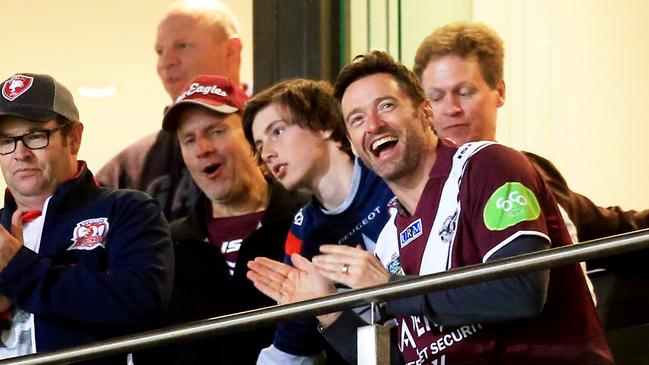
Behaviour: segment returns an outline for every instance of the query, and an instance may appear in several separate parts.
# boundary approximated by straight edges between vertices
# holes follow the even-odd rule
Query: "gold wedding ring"
[[[343,274],[347,274],[349,270],[349,265],[345,264],[341,267],[341,271]]]

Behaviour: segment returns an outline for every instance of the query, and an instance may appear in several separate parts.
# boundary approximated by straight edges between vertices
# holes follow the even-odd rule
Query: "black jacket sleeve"
[[[387,314],[392,316],[405,314],[426,316],[436,323],[447,326],[457,326],[475,323],[487,323],[534,317],[540,313],[545,303],[549,279],[549,269],[504,278],[487,282],[428,293],[424,295],[402,298],[388,302],[385,307]],[[356,364],[356,329],[367,324],[352,311],[346,311],[331,325],[321,331],[326,340],[350,363]],[[488,261],[524,254],[548,248],[550,244],[547,240],[539,236],[520,236],[493,254]],[[391,364],[401,364],[398,348],[394,344],[391,348]],[[391,280],[399,280],[394,275]]]
[[[549,270],[545,270],[507,277],[491,281],[439,291],[432,292],[422,295],[397,299],[386,303],[386,310],[389,315],[403,314],[414,315],[423,315],[438,324],[446,326],[458,326],[476,323],[487,323],[534,317],[540,313],[545,303],[549,279]],[[497,251],[490,257],[488,261],[524,254],[548,248],[550,242],[539,236],[528,235],[519,237]],[[407,278],[403,276],[399,277],[393,276],[392,280]]]

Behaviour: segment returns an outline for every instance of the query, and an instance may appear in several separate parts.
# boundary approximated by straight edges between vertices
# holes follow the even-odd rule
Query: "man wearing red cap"
[[[120,191],[98,187],[85,162],[77,160],[83,129],[70,91],[48,75],[18,74],[1,83],[0,110],[0,165],[7,187],[4,205],[0,212],[0,311],[5,311],[7,321],[0,337],[0,359],[40,352],[47,352],[143,330],[159,323],[170,296],[173,272],[172,247],[167,224],[156,201],[144,193],[133,191]],[[126,354],[94,360],[91,364],[126,364]]]
[[[156,42],[154,48],[158,58],[157,71],[164,87],[172,100],[177,99],[191,79],[200,74],[214,74],[226,77],[239,84],[239,76],[242,46],[239,37],[239,25],[231,10],[218,0],[179,0],[174,2],[158,25]],[[175,133],[159,131],[140,140],[123,150],[103,167],[97,174],[100,183],[115,187],[135,189],[144,191],[159,200],[166,217],[170,221],[185,216],[199,192],[183,163]]]
[[[187,216],[172,224],[172,235],[175,243],[176,273],[169,322],[179,323],[248,310],[276,304],[259,292],[246,278],[246,262],[260,256],[281,260],[284,255],[284,243],[294,215],[303,202],[296,199],[278,183],[270,183],[258,167],[253,151],[245,139],[241,119],[242,109],[247,98],[246,94],[231,80],[220,76],[200,75],[191,81],[165,115],[162,126],[165,131],[175,132],[179,141],[183,159],[193,179],[202,192]],[[273,342],[274,327],[260,329],[183,344],[173,345],[165,356],[165,363],[200,364],[204,363],[233,364],[253,364],[260,350]]]

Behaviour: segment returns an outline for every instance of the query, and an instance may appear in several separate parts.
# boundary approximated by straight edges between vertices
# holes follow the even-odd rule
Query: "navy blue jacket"
[[[160,321],[170,297],[173,277],[173,250],[167,223],[156,201],[142,192],[98,187],[91,172],[83,164],[78,178],[64,182],[50,199],[46,212],[39,253],[22,247],[0,274],[0,289],[17,307],[34,314],[37,352],[45,352],[122,335],[154,326]],[[107,218],[108,225],[103,247],[97,246],[90,250],[70,249],[75,243],[74,238],[80,235],[74,231],[79,223],[94,218]],[[11,226],[11,217],[17,206],[10,193],[6,193],[4,207],[0,211],[0,222],[9,230]],[[88,362],[95,364],[125,364],[125,355]]]

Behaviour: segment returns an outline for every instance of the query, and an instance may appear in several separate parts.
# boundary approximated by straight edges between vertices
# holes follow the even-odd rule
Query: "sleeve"
[[[561,219],[556,203],[542,178],[521,152],[499,145],[493,145],[486,148],[471,158],[463,179],[460,194],[462,210],[460,223],[469,234],[461,237],[463,250],[470,250],[477,252],[481,261],[485,262],[497,251],[505,246],[517,243],[516,237],[535,235],[541,237],[550,242],[549,219],[553,222]],[[567,231],[563,237],[569,239]]]
[[[317,330],[318,320],[314,317],[307,317],[305,318],[299,318],[279,323],[276,330],[273,343],[273,348],[277,351],[294,356],[302,356],[307,357],[316,356],[321,353],[324,348],[324,340]],[[312,227],[311,217],[306,206],[296,213],[286,239],[285,246],[285,255],[284,262],[288,265],[292,265],[290,254],[297,253],[309,259],[312,258],[314,252],[317,252],[318,247],[313,247],[312,240],[305,239],[309,231],[309,227]]]
[[[123,176],[121,166],[120,160],[120,155],[117,155],[109,161],[97,172],[96,177],[102,186],[107,186],[115,188],[123,187],[126,182]]]
[[[397,299],[386,303],[385,310],[388,315],[404,314],[425,316],[437,324],[453,327],[476,323],[491,323],[517,319],[534,317],[540,313],[545,303],[549,279],[549,270],[506,277],[496,280],[439,291],[430,292],[424,295]],[[549,247],[548,242],[537,236],[519,236],[516,243],[504,247],[490,257],[490,261],[532,252],[544,249]],[[402,276],[392,275],[391,281],[403,280],[413,276]]]
[[[125,189],[123,188],[143,190],[146,187],[140,186],[146,160],[149,153],[152,150],[157,139],[157,132],[141,139],[120,152],[108,162],[97,172],[96,177],[99,182],[104,186],[109,186],[118,189]],[[162,152],[161,155],[166,155]]]
[[[135,198],[123,199],[116,205],[106,243],[107,271],[91,270],[82,260],[73,265],[54,264],[52,260],[23,247],[0,274],[6,293],[17,306],[37,315],[57,320],[84,325],[118,326],[122,328],[136,329],[153,324],[160,320],[169,301],[173,277],[173,251],[167,223],[154,199],[128,191]]]
[[[327,328],[321,328],[320,332],[327,341],[349,364],[357,364],[357,329],[368,324],[353,311],[349,310],[342,312],[339,318]],[[391,341],[390,356],[390,365],[396,365],[403,364],[399,349],[396,345],[394,341]]]
[[[323,340],[317,330],[318,320],[314,317],[305,317],[278,323],[273,342],[274,347],[281,351],[292,355],[303,356],[311,356],[318,355],[324,349]]]
[[[533,153],[525,152],[526,155],[548,184],[558,202],[566,211],[576,226],[580,241],[585,241],[615,235],[645,228],[649,228],[649,210],[640,211],[630,210],[626,211],[617,205],[605,208],[597,206],[588,198],[571,190],[564,178],[553,163]]]
[[[311,356],[302,356],[289,354],[280,350],[272,345],[261,350],[256,364],[259,365],[316,365],[320,363],[320,357],[315,355]]]

